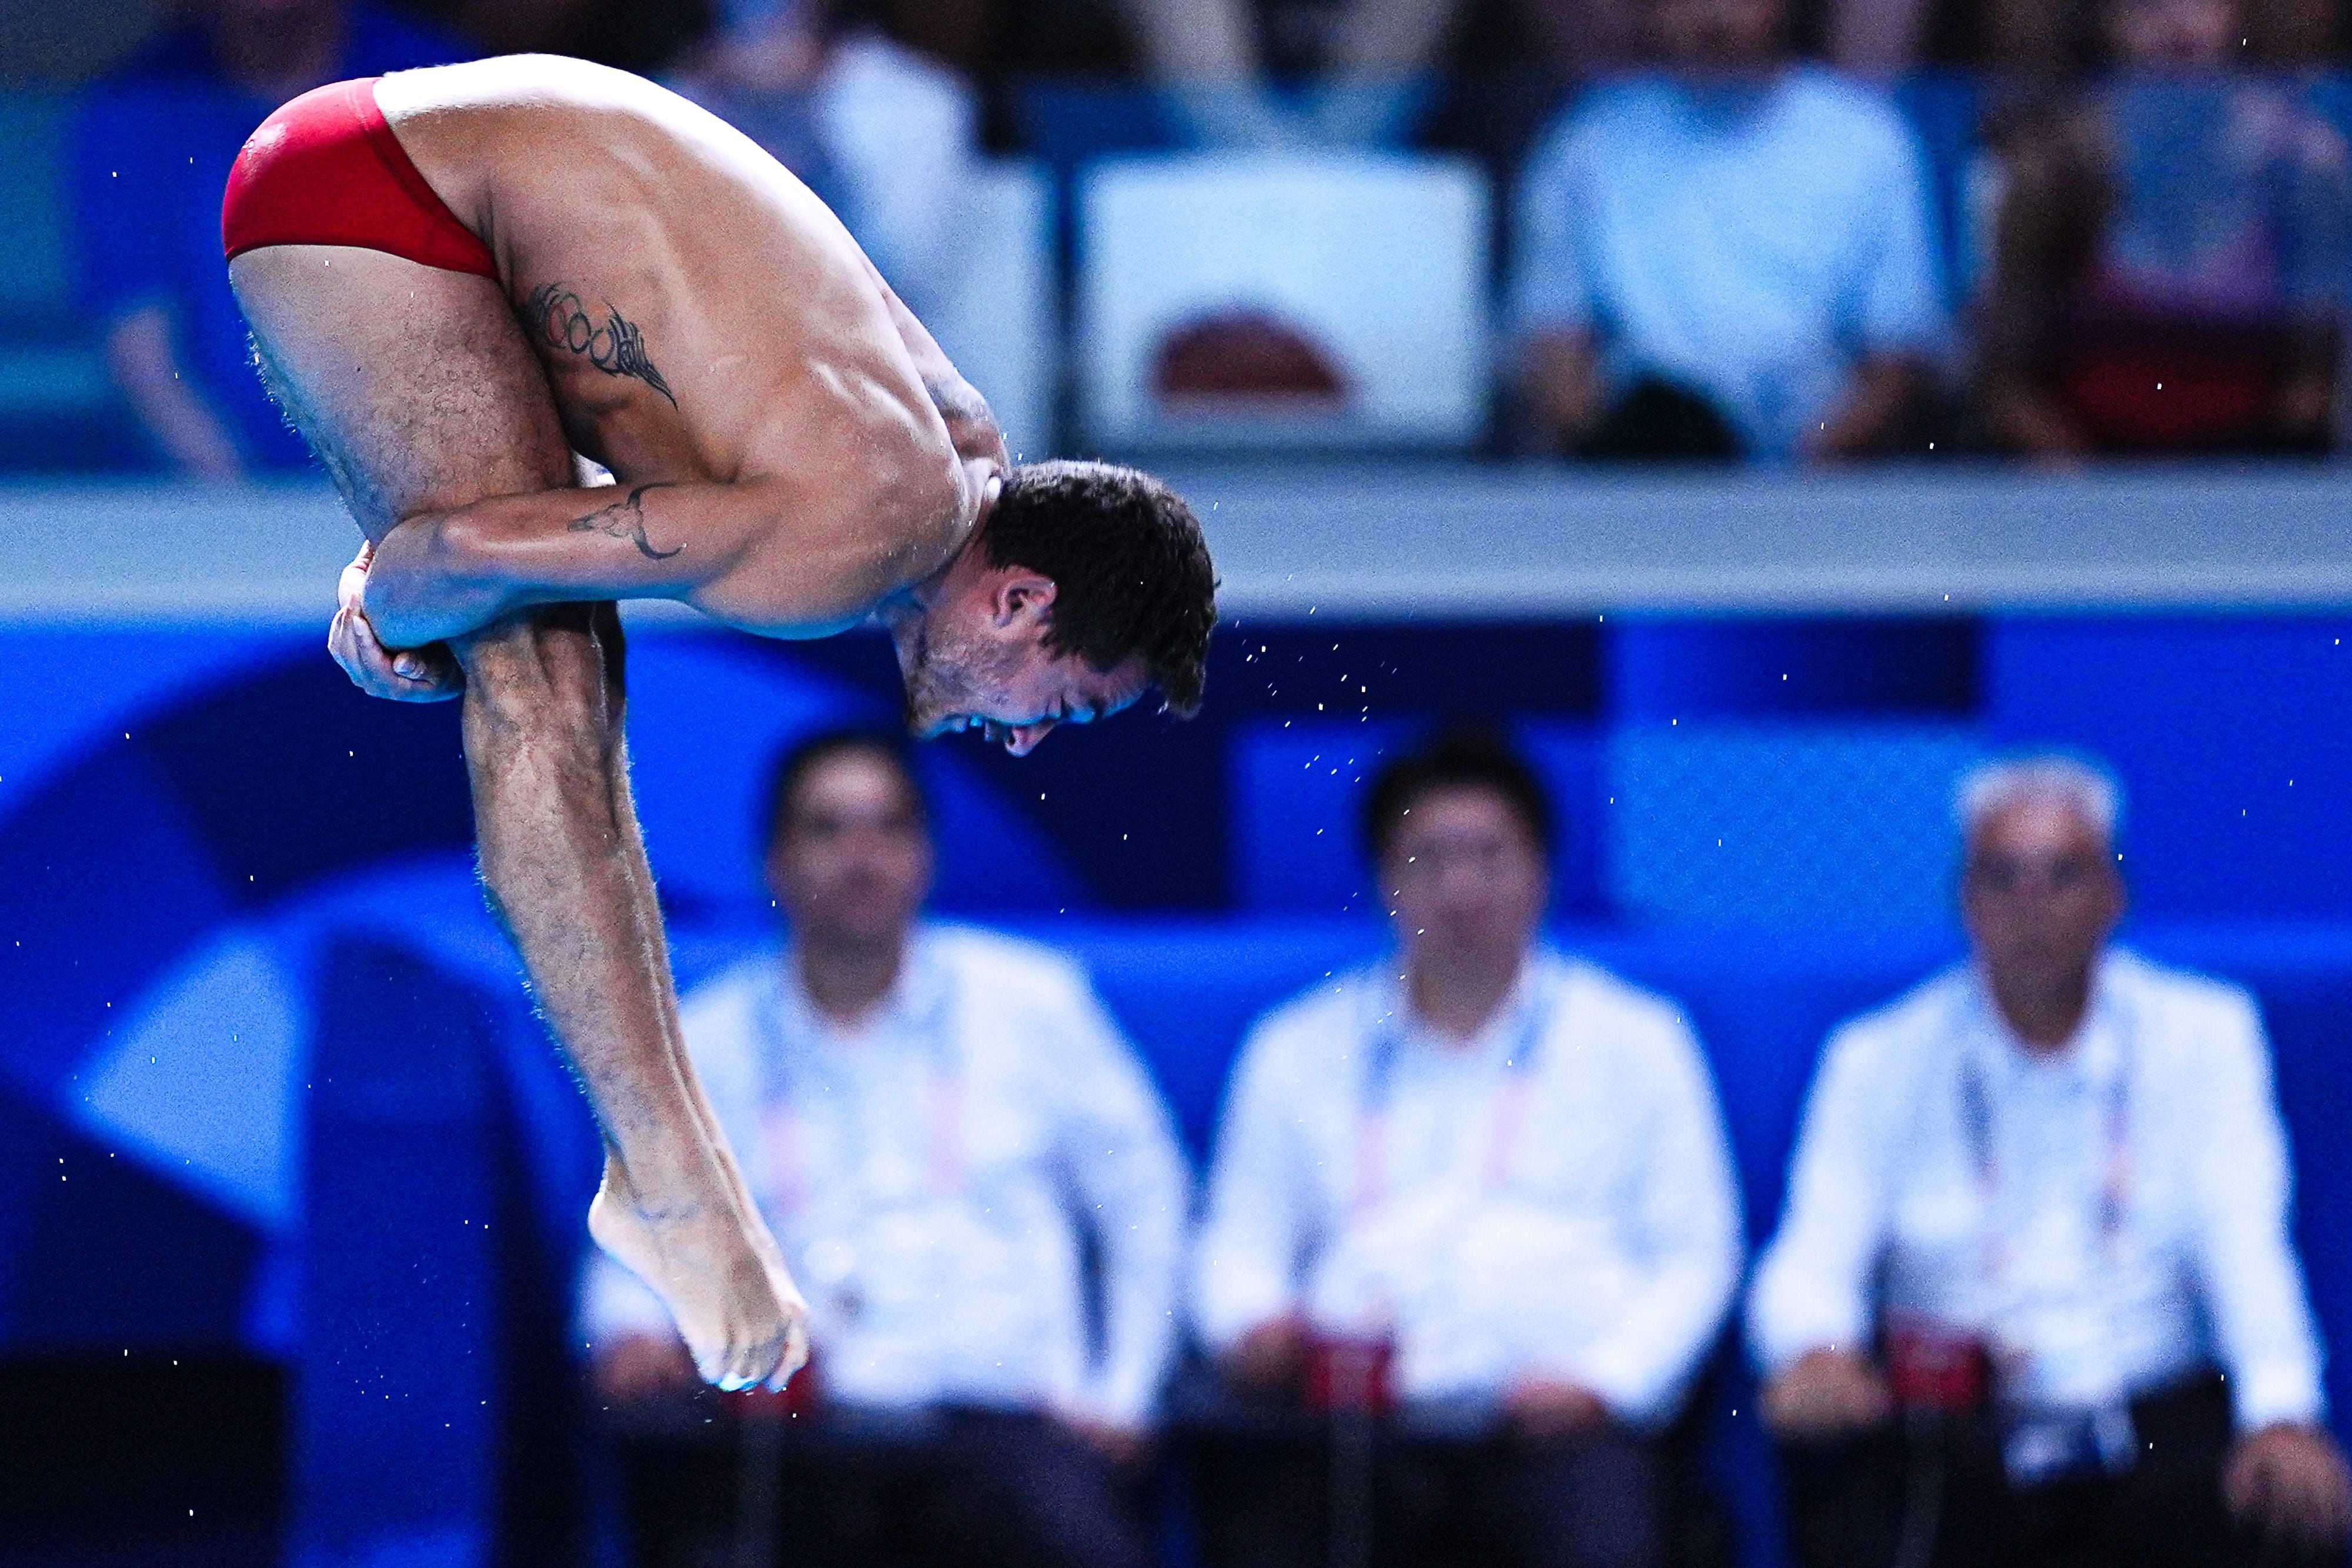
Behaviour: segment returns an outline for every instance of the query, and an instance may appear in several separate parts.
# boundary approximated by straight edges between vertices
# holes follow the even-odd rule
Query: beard
[[[983,638],[965,637],[945,628],[936,632],[928,619],[915,629],[904,674],[904,718],[909,732],[927,738],[952,716],[978,715],[999,701],[1003,687],[1023,664],[1021,653]]]

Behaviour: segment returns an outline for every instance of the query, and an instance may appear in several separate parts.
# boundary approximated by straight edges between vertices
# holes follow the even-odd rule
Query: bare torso
[[[992,423],[824,203],[749,139],[690,102],[635,77],[570,60],[526,57],[400,73],[378,83],[377,101],[422,176],[495,256],[504,287],[548,376],[567,439],[627,486],[700,481],[752,486],[774,514],[735,567],[697,600],[719,619],[769,634],[812,635],[835,630],[946,561],[973,526],[986,474],[1003,460]],[[979,413],[950,428],[961,396]]]

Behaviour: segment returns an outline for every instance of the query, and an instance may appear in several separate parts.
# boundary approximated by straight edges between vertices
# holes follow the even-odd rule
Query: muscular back
[[[457,216],[489,245],[509,298],[546,371],[567,435],[575,449],[609,467],[624,487],[701,481],[750,486],[773,507],[773,524],[706,607],[738,624],[784,634],[822,631],[937,567],[960,544],[976,512],[979,473],[1003,452],[992,427],[951,433],[940,407],[956,408],[969,393],[828,208],[749,139],[680,97],[635,77],[574,61],[528,56],[403,73],[378,84],[378,103],[419,171]],[[625,507],[612,526],[632,527]]]

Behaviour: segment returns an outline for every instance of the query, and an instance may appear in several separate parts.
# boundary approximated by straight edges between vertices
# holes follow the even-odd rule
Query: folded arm
[[[672,598],[698,603],[698,593],[726,576],[772,525],[780,499],[765,484],[658,483],[556,490],[494,498],[448,511],[421,514],[398,523],[377,547],[366,574],[363,606],[366,617],[387,647],[410,648],[464,635],[538,604],[637,598]]]
[[[465,635],[537,604],[669,597],[730,619],[712,591],[772,532],[791,504],[777,480],[751,479],[734,483],[659,481],[515,495],[403,519],[377,546],[365,575],[363,615],[386,648],[413,648]],[[876,497],[842,496],[819,517],[793,517],[803,545],[799,584],[763,580],[760,619],[782,624],[838,620],[896,561],[889,531],[870,527]],[[962,378],[919,322],[893,295],[887,297],[894,323],[961,461],[967,497],[1011,465],[1003,437],[985,400]]]

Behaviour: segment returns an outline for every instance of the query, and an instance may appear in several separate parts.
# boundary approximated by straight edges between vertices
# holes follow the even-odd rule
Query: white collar
[[[1494,1010],[1467,1040],[1441,1036],[1413,1010],[1397,954],[1379,963],[1370,973],[1374,1029],[1393,1029],[1396,1040],[1414,1051],[1453,1061],[1478,1061],[1492,1057],[1498,1061],[1528,1029],[1528,1010],[1541,1005],[1553,976],[1562,964],[1540,938],[1531,941],[1523,953],[1510,986]],[[1533,1020],[1539,1029],[1544,1020]]]
[[[1982,966],[1970,962],[1966,995],[1969,1026],[1962,1048],[1996,1081],[2014,1082],[2027,1078],[2070,1077],[2089,1084],[2105,1083],[2120,1068],[2124,1052],[2119,1019],[2121,1009],[2116,996],[2116,961],[2111,949],[2102,951],[2094,960],[2084,1010],[2073,1037],[2055,1051],[2032,1049],[2019,1037],[2000,1010]]]
[[[944,1003],[948,982],[945,962],[928,926],[919,922],[908,933],[897,975],[890,988],[855,1026],[845,1027],[818,1011],[803,983],[797,947],[789,941],[771,951],[764,967],[764,988],[783,1032],[790,1039],[813,1041],[845,1042],[872,1039],[902,1030],[929,1019]]]

